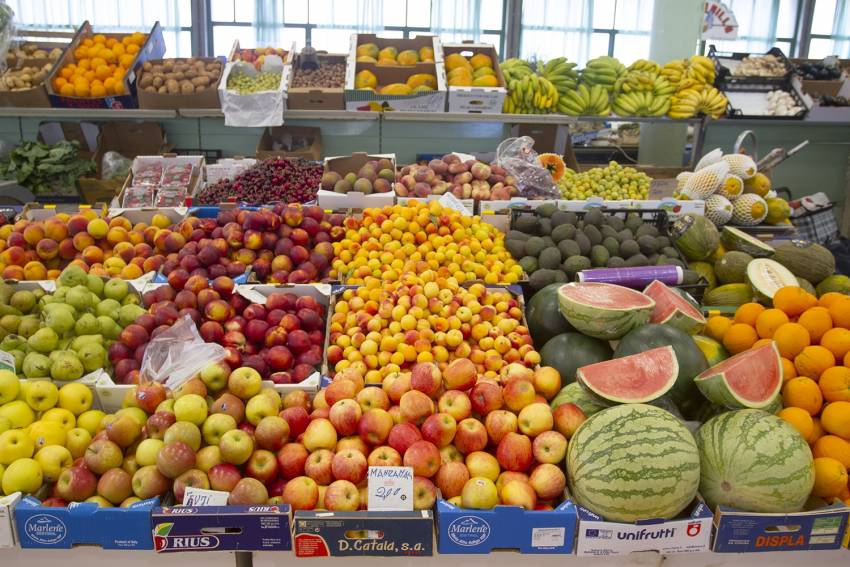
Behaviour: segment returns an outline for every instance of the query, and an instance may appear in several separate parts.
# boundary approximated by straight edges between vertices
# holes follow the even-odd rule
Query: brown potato
[[[189,80],[185,80],[180,83],[181,94],[193,94],[195,91],[195,87]]]
[[[157,93],[160,94],[168,94],[168,90],[166,86],[164,85],[157,89]]]
[[[155,93],[158,91],[157,90],[153,85],[149,85],[143,88],[145,92]]]
[[[152,71],[153,69],[153,64],[149,61],[147,61],[143,63],[143,70],[148,71]]]
[[[152,74],[146,73],[141,79],[139,85],[143,89],[147,90],[147,86],[148,87],[153,85],[153,79],[154,79]]]
[[[179,94],[180,88],[179,82],[173,79],[168,79],[166,82],[167,93],[172,94]]]
[[[165,79],[161,76],[154,76],[152,81],[152,85],[157,88],[161,87],[164,83]]]

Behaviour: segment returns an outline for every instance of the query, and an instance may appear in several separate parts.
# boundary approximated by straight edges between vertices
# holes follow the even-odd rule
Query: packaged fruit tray
[[[614,216],[624,219],[631,215],[638,215],[644,224],[649,224],[657,230],[657,238],[665,238],[668,242],[667,246],[676,250],[681,267],[685,270],[690,269],[687,260],[670,235],[669,228],[670,222],[666,211],[646,209],[642,210],[626,209],[607,209],[602,213],[606,216]],[[519,219],[523,215],[534,215],[540,221],[543,217],[537,208],[513,208],[511,212],[511,232],[516,231],[526,233],[521,228]],[[697,283],[691,284],[684,283],[674,286],[691,295],[697,302],[701,302],[708,284],[704,278],[700,277]],[[588,211],[573,212],[577,220],[581,220],[592,211],[600,209],[592,209]],[[527,285],[533,285],[535,279],[531,273]],[[528,290],[530,296],[538,290],[532,288]],[[576,276],[573,281],[578,281]]]
[[[794,70],[793,66],[781,49],[774,47],[762,55],[740,52],[725,53],[717,51],[715,45],[709,45],[708,57],[714,62],[716,73],[715,83],[718,87],[727,88],[730,84],[743,83],[753,85],[759,84],[764,85],[777,85],[786,82],[790,77]],[[772,76],[762,76],[734,75],[735,69],[747,58],[756,58],[766,56],[772,56],[778,59],[786,71],[782,75]]]

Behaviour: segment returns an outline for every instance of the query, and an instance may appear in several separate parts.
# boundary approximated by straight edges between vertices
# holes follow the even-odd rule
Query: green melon
[[[826,248],[816,243],[798,240],[784,242],[776,247],[776,253],[772,258],[787,268],[795,275],[807,280],[816,286],[823,280],[835,273],[835,259],[832,253]]]
[[[719,286],[706,293],[703,298],[703,305],[708,306],[716,305],[719,306],[739,306],[745,303],[751,302],[753,298],[753,292],[751,287],[745,283],[736,283]]]
[[[558,283],[548,285],[536,293],[526,304],[526,318],[531,336],[535,345],[539,348],[556,335],[572,331],[572,327],[561,314],[558,305],[557,291],[563,284]]]
[[[714,270],[718,280],[721,284],[738,283],[746,283],[747,267],[754,257],[744,252],[736,251],[729,251],[716,261],[714,266]]]
[[[744,252],[754,257],[770,257],[775,253],[775,249],[762,241],[744,232],[739,229],[728,226],[724,226],[720,235],[720,239],[724,247],[730,251],[739,251]]]
[[[771,259],[759,258],[754,260],[747,266],[746,275],[747,281],[753,290],[755,296],[760,302],[771,305],[774,294],[783,287],[799,285],[797,279],[786,267]]]
[[[700,456],[701,472],[700,493],[710,507],[724,506],[749,512],[768,513],[792,513],[802,509],[814,485],[814,464],[809,446],[795,428],[780,418],[761,410],[746,409],[722,413],[701,426],[696,436]]]
[[[566,462],[570,492],[576,503],[609,521],[632,522],[643,519],[676,517],[692,500],[698,490],[700,476],[699,455],[694,438],[684,424],[668,412],[654,406],[643,404],[626,404],[605,409],[588,418],[579,428],[570,440]]]
[[[700,261],[705,260],[713,254],[720,241],[720,237],[716,227],[712,222],[703,216],[688,213],[676,220],[672,226],[671,233],[676,245],[688,260]]]
[[[608,343],[576,332],[568,332],[557,335],[548,341],[540,350],[541,362],[542,366],[551,366],[559,371],[563,385],[575,381],[576,371],[580,367],[611,359],[613,352]]]
[[[647,296],[637,291],[624,287],[605,283],[586,282],[565,284],[558,291],[559,307],[566,320],[580,332],[593,337],[606,340],[618,339],[633,329],[647,323],[655,306],[655,302]]]
[[[577,382],[571,382],[562,388],[549,404],[553,410],[562,404],[573,403],[579,407],[588,418],[592,415],[603,409],[607,406],[601,404]]]
[[[708,284],[705,291],[709,291],[718,285],[718,281],[712,264],[708,262],[698,261],[698,262],[689,262],[689,268],[697,273],[705,279]]]
[[[850,277],[836,274],[829,276],[823,280],[817,285],[816,290],[818,297],[830,292],[835,292],[845,294],[850,294]]]

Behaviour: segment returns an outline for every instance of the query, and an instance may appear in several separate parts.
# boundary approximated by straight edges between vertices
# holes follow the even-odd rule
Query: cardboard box
[[[434,524],[431,510],[407,512],[330,512],[296,511],[294,525],[295,553],[297,557],[336,557],[359,556],[402,557],[428,557],[433,555]]]
[[[606,521],[599,516],[581,506],[577,506],[578,519],[578,534],[576,544],[576,552],[578,556],[596,556],[621,555],[641,551],[656,551],[665,555],[680,553],[697,553],[710,551],[713,517],[708,507],[701,500],[695,500],[689,508],[675,519],[667,520],[660,519],[626,523]]]
[[[205,161],[204,156],[185,156],[168,153],[161,155],[139,155],[134,157],[133,164],[127,177],[124,182],[120,192],[116,197],[117,205],[113,210],[136,209],[181,209],[185,208],[185,200],[180,206],[168,207],[158,207],[155,202],[145,207],[124,207],[123,202],[127,189],[133,185],[134,179],[134,173],[147,166],[158,164],[163,168],[172,165],[184,165],[189,164],[193,166],[191,178],[187,187],[187,198],[196,193],[202,186],[205,175]]]
[[[358,46],[363,44],[372,43],[378,46],[379,50],[388,47],[394,47],[400,52],[406,50],[414,50],[418,52],[423,47],[429,47],[433,49],[435,62],[442,62],[444,58],[441,41],[438,36],[430,35],[417,35],[412,38],[392,38],[380,37],[376,34],[370,33],[356,33],[351,35],[349,57],[356,56],[356,51]]]
[[[288,504],[280,505],[238,506],[165,507],[153,509],[148,528],[152,531],[155,552],[220,551],[288,551],[292,549],[291,532],[291,510]]]
[[[302,158],[308,160],[321,160],[323,151],[322,144],[321,128],[316,127],[294,126],[269,127],[264,129],[256,148],[256,159],[285,158]],[[282,149],[286,147],[295,147],[291,150]]]
[[[296,55],[293,61],[287,93],[287,108],[295,110],[345,110],[344,85],[334,88],[292,87],[292,83],[299,72],[300,56]],[[339,63],[346,64],[348,58],[347,54],[337,54],[319,53],[317,55],[320,65],[326,63]]]
[[[106,218],[108,213],[107,203],[98,203],[94,205],[80,204],[43,204],[35,202],[26,204],[20,214],[21,219],[37,221],[43,221],[54,216],[59,213],[65,213],[71,215],[78,214],[85,210],[92,210],[99,218]]]
[[[412,197],[402,197],[396,196],[396,203],[405,205],[413,201],[420,201],[425,202],[436,201],[440,201],[443,195],[430,195],[424,198]],[[456,199],[462,205],[469,215],[473,215],[475,211],[475,201],[472,199]]]
[[[206,170],[206,183],[211,184],[225,178],[232,179],[247,169],[256,165],[257,161],[255,158],[247,158],[239,156],[232,158],[227,158],[219,159],[215,164],[207,165]]]
[[[837,500],[833,505],[813,510],[787,514],[750,513],[719,506],[714,515],[715,534],[712,551],[724,553],[738,553],[776,551],[827,550],[840,548],[850,513],[850,508]]]
[[[319,206],[325,209],[335,210],[340,209],[378,207],[395,204],[395,194],[392,190],[385,193],[379,193],[365,194],[357,192],[341,193],[319,189],[317,197]],[[395,154],[367,154],[363,151],[346,156],[327,157],[324,161],[324,172],[334,171],[343,176],[351,172],[355,173],[370,160],[390,159],[394,172],[396,167]]]
[[[87,97],[65,96],[60,94],[53,90],[53,82],[62,68],[67,64],[76,62],[74,52],[86,38],[92,37],[95,33],[87,20],[80,27],[70,45],[65,51],[61,59],[55,64],[46,84],[47,92],[52,106],[64,108],[137,108],[138,104],[136,96],[136,80],[138,72],[145,61],[162,58],[166,48],[160,25],[157,21],[148,34],[135,59],[132,68],[128,70],[123,79],[124,87],[124,94],[101,97]],[[108,38],[115,38],[120,41],[127,33],[102,33]]]
[[[372,111],[445,112],[446,91],[445,74],[441,63],[427,63],[421,62],[411,66],[380,66],[373,63],[358,62],[352,57],[349,61],[346,73],[345,100],[345,110]],[[375,75],[378,88],[395,83],[405,83],[411,75],[424,73],[434,75],[437,81],[437,89],[408,95],[396,95],[384,94],[364,89],[355,89],[355,74],[367,69]]]
[[[154,548],[151,534],[151,510],[160,503],[158,498],[143,500],[124,508],[99,508],[96,503],[73,503],[66,508],[44,507],[36,497],[26,496],[14,507],[15,522],[20,548],[67,549],[80,545],[92,545],[107,549],[137,550]]]
[[[525,554],[568,554],[573,552],[577,520],[576,509],[572,501],[566,500],[553,510],[541,511],[528,511],[520,507],[499,505],[490,510],[476,510],[459,508],[438,497],[437,504],[437,526],[438,550],[440,554],[486,554],[500,550],[515,550]]]
[[[218,90],[220,80],[224,70],[224,65],[218,58],[192,58],[201,60],[207,63],[216,63],[219,67],[219,73],[218,80],[212,82],[202,91],[191,94],[164,94],[148,92],[142,87],[145,75],[151,72],[144,69],[148,64],[155,65],[160,65],[167,61],[184,63],[189,60],[185,58],[178,59],[157,59],[146,62],[140,69],[138,95],[139,108],[146,109],[178,109],[187,108],[198,109],[202,108],[219,109],[220,105]]]
[[[240,53],[244,50],[254,50],[259,49],[258,47],[252,48],[244,48],[242,47],[239,39],[235,39],[228,57],[227,61],[231,62],[242,61],[244,54]],[[296,44],[293,41],[288,51],[284,48],[272,48],[275,49],[283,49],[284,53],[282,57],[284,64],[291,64],[295,53]],[[253,64],[254,60],[246,60]],[[268,49],[271,47],[266,47],[263,49]]]
[[[448,86],[448,112],[458,112],[474,114],[496,114],[502,112],[504,101],[507,94],[506,83],[500,68],[498,54],[494,46],[489,44],[459,43],[461,44],[443,44],[443,58],[453,53],[458,53],[468,58],[477,53],[482,53],[490,57],[498,80],[498,87],[474,87]]]
[[[9,548],[13,548],[17,546],[17,542],[15,530],[13,510],[15,506],[20,500],[22,495],[19,491],[7,496],[0,496],[0,549]]]
[[[25,45],[33,45],[49,54],[54,49],[65,50],[75,36],[74,32],[28,30],[18,29],[12,39],[13,43],[7,54],[13,54],[19,48]],[[50,102],[45,85],[51,73],[47,73],[44,82],[30,89],[18,91],[0,91],[0,107],[50,107]],[[47,63],[61,60],[61,56],[53,61],[48,57],[15,57],[14,61],[9,65],[9,69],[19,69],[29,66],[43,67]]]

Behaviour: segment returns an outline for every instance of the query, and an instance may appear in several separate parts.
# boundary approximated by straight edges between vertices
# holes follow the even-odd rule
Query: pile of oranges
[[[813,495],[824,499],[839,498],[850,504],[850,488],[847,481],[850,468],[850,296],[837,293],[826,293],[818,299],[800,287],[790,286],[779,289],[773,299],[773,307],[769,308],[757,303],[747,303],[738,308],[733,319],[713,315],[707,322],[705,333],[721,343],[733,354],[774,341],[782,357],[783,375],[782,402],[783,407],[778,416],[793,425],[810,444],[815,460],[816,480]]]
[[[68,63],[60,69],[53,81],[54,90],[64,96],[89,97],[99,97],[125,94],[123,78],[132,65],[139,51],[147,39],[147,34],[136,32],[119,38],[97,34],[89,38],[85,38],[73,52],[75,63]]]

